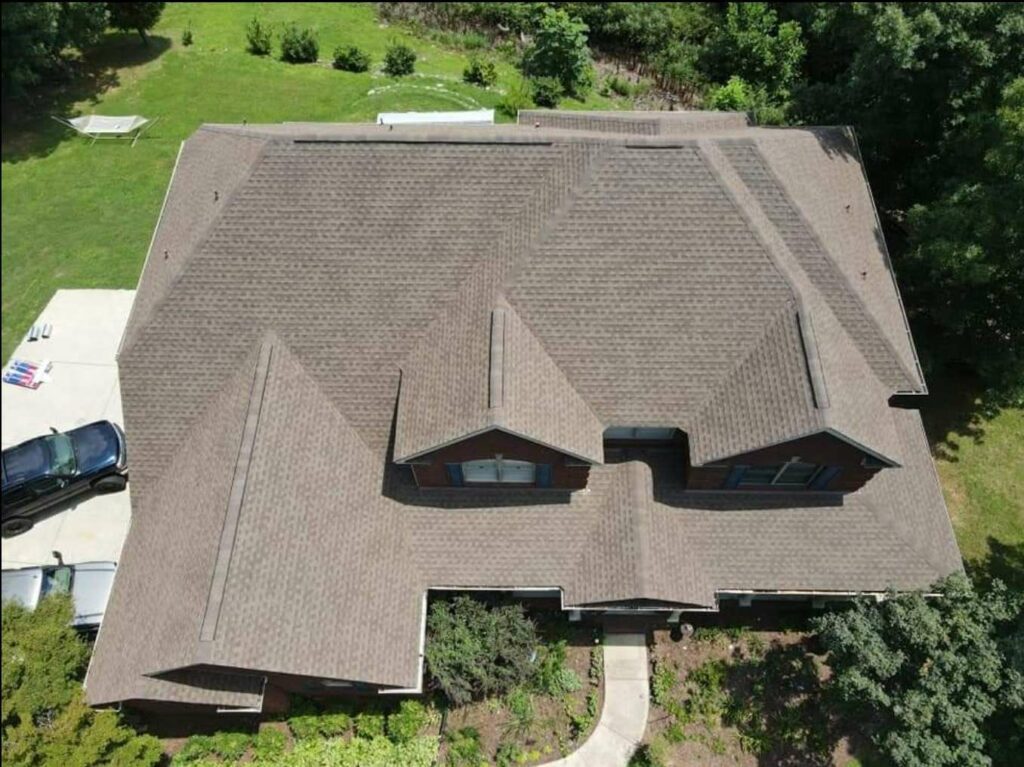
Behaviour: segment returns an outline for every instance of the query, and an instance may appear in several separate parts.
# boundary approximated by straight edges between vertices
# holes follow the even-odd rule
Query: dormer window
[[[736,467],[742,469],[735,486],[741,487],[758,486],[772,486],[801,488],[809,486],[821,469],[820,465],[801,462],[797,457],[783,464],[776,464],[761,466]]]
[[[530,462],[504,459],[500,454],[493,459],[466,461],[461,464],[463,482],[467,484],[479,483],[490,484],[494,483],[509,484],[533,484],[536,479],[536,464]]]

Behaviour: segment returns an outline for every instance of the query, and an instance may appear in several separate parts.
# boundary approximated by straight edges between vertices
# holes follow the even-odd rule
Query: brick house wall
[[[439,449],[417,459],[412,465],[413,473],[419,487],[451,487],[446,465],[450,463],[460,464],[466,461],[492,459],[499,454],[505,459],[531,462],[538,465],[546,464],[551,466],[551,481],[550,488],[574,490],[586,488],[589,475],[589,465],[558,451],[499,430],[492,430]],[[502,485],[497,487],[524,487],[524,485]],[[473,487],[488,486],[474,482]]]
[[[834,492],[851,492],[860,488],[881,469],[865,467],[862,462],[867,455],[856,447],[828,434],[818,434],[725,459],[711,467],[691,466],[688,470],[687,488],[693,490],[713,490],[724,489],[731,470],[736,466],[760,466],[782,464],[796,456],[803,462],[839,467],[839,474],[831,480],[823,490]],[[767,486],[745,486],[744,490],[768,490],[793,491],[792,487]]]

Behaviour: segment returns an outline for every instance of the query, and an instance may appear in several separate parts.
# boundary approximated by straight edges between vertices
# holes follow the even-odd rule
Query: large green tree
[[[1008,655],[999,637],[1010,635],[1013,620],[1019,620],[1022,600],[997,582],[987,591],[980,594],[962,574],[937,585],[942,597],[928,598],[920,594],[890,595],[886,601],[862,600],[849,610],[827,614],[814,622],[834,674],[829,687],[852,720],[862,724],[880,750],[898,767],[983,767],[992,763],[987,752],[985,725],[992,716],[1020,705],[1021,672],[1007,663]]]
[[[165,2],[109,2],[108,6],[111,26],[122,31],[136,31],[140,36],[144,44],[148,45],[147,31],[153,27],[159,19],[166,4]]]
[[[534,623],[525,616],[521,605],[490,607],[466,594],[449,601],[438,601],[431,604],[427,620],[426,664],[434,685],[455,705],[463,705],[480,696],[505,693],[529,680],[535,671],[532,661],[538,642]]]
[[[152,736],[141,736],[121,722],[115,711],[94,711],[85,704],[81,683],[89,658],[89,648],[71,627],[72,605],[68,596],[52,595],[42,600],[35,611],[29,611],[14,603],[4,603],[2,610],[2,762],[10,766],[60,765],[64,767],[92,767],[97,764],[118,767],[146,767],[158,764],[163,756],[160,742]]]
[[[0,64],[4,102],[25,97],[29,88],[39,83],[44,76],[60,69],[65,63],[64,52],[70,48],[83,48],[96,42],[106,27],[107,13],[105,4],[86,2],[5,2],[0,5]]]
[[[588,27],[582,22],[570,16],[563,10],[549,9],[545,12],[534,35],[533,42],[524,53],[522,65],[524,73],[530,77],[543,78],[548,77],[558,79],[564,92],[569,95],[577,95],[589,88],[593,81],[593,71],[587,39]]]
[[[810,124],[848,124],[855,127],[895,261],[905,299],[926,363],[964,362],[983,375],[985,382],[1014,398],[1022,387],[1021,340],[1024,328],[1020,281],[1024,269],[1019,224],[1024,217],[1019,166],[1014,171],[1012,146],[1020,144],[1019,101],[1013,82],[1024,75],[1024,6],[1008,3],[935,3],[847,4],[806,3],[782,7],[781,14],[802,24],[808,48],[803,80],[794,89],[793,119]]]

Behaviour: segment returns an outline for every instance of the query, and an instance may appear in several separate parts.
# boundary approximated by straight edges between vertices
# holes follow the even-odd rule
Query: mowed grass
[[[989,418],[979,417],[969,430],[956,430],[941,434],[931,433],[932,441],[940,444],[936,464],[962,555],[968,563],[1004,577],[1024,578],[1024,480],[1024,409],[1006,408]]]
[[[71,84],[55,95],[53,102],[5,120],[3,135],[2,200],[2,356],[5,361],[57,288],[131,288],[135,287],[181,141],[206,122],[373,121],[379,111],[443,110],[494,107],[519,76],[511,64],[499,61],[499,83],[489,90],[461,83],[461,73],[470,56],[379,23],[370,4],[312,3],[174,3],[167,6],[147,50],[136,35],[110,33],[86,58],[94,77]],[[276,38],[272,57],[258,58],[246,52],[245,26],[255,15],[279,33],[287,22],[315,28],[321,45],[318,64],[290,65],[279,61]],[[123,141],[100,141],[92,145],[50,119],[52,114],[141,114],[159,120],[132,149]],[[403,41],[417,50],[416,76],[397,79],[379,73],[385,49],[393,41]],[[372,72],[356,74],[332,70],[330,63],[335,46],[358,45],[373,56]],[[566,101],[564,108],[614,108],[624,105],[593,94],[584,102]],[[185,25],[191,25],[195,44],[184,48],[179,42]]]

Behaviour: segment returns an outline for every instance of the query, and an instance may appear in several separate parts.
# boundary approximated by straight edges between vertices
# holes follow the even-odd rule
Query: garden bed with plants
[[[830,672],[809,634],[796,630],[756,631],[739,628],[702,627],[686,638],[663,630],[654,631],[651,652],[651,712],[644,747],[633,762],[637,765],[672,767],[697,764],[707,767],[774,765],[790,764],[851,767],[860,763],[851,757],[849,742],[820,699]]]
[[[569,625],[560,614],[549,622],[539,621],[538,631],[542,641],[536,660],[537,672],[533,679],[502,695],[494,695],[449,709],[441,752],[441,763],[457,767],[477,767],[482,764],[493,764],[502,767],[539,764],[556,759],[575,750],[590,734],[598,720],[603,702],[603,657],[599,631],[591,627]]]

